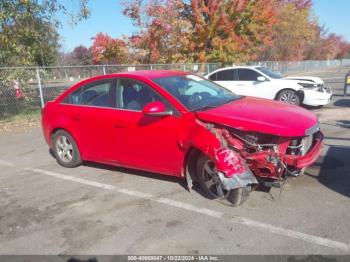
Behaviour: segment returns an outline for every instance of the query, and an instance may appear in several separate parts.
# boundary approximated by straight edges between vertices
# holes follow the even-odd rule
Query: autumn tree
[[[137,29],[134,35],[129,38],[129,43],[133,53],[137,53],[141,61],[146,63],[165,62],[177,62],[189,60],[189,52],[190,36],[193,32],[191,22],[187,19],[182,18],[186,6],[183,1],[177,0],[152,0],[147,2],[140,0],[124,1],[124,14],[130,18]]]
[[[350,44],[343,39],[342,37],[335,34],[329,34],[325,27],[316,25],[315,30],[315,35],[314,39],[306,48],[305,55],[305,59],[310,60],[319,60],[338,59],[342,59],[347,55],[350,50]]]
[[[84,46],[80,45],[76,47],[75,47],[71,54],[70,55],[70,62],[71,64],[80,65],[88,65],[92,63],[92,59],[91,50]]]
[[[136,34],[137,44],[147,52],[149,62],[159,61],[164,62],[187,60],[192,60],[201,62],[212,61],[232,62],[253,57],[271,42],[271,26],[275,23],[274,12],[274,0],[233,0],[229,1],[215,0],[194,0],[190,1],[170,0],[155,0],[146,2],[139,0],[131,0],[126,3],[124,14],[131,18],[139,30]]]
[[[304,57],[305,49],[308,44],[314,40],[315,30],[315,24],[316,22],[310,19],[311,1],[299,0],[285,0],[277,4],[277,19],[278,23],[275,24],[272,29],[273,37],[273,44],[268,48],[266,50],[260,58],[266,60],[302,60]]]
[[[92,60],[94,64],[123,64],[127,63],[128,53],[126,44],[123,40],[119,39],[115,39],[107,34],[102,33],[98,33],[93,39],[94,40],[91,49]]]
[[[191,7],[190,18],[192,21],[194,32],[192,43],[195,55],[195,59],[201,62],[214,61],[228,62],[241,61],[245,61],[255,58],[262,51],[264,47],[271,44],[272,37],[271,32],[272,26],[276,23],[275,14],[275,0],[250,0],[252,1],[240,0],[223,1],[221,0],[191,0]]]
[[[127,42],[131,54],[137,61],[145,63],[189,61],[204,62],[218,61],[223,63],[242,62],[253,60],[300,60],[310,57],[341,58],[348,50],[348,43],[336,35],[319,36],[317,31],[318,23],[312,16],[312,0],[161,0],[124,0],[124,14],[130,18],[137,29]],[[316,56],[317,50],[327,55]]]

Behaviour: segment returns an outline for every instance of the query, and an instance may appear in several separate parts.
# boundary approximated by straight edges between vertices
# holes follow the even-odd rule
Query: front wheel
[[[295,105],[299,105],[301,104],[301,100],[299,96],[296,91],[292,90],[283,90],[277,95],[276,100],[286,103]]]
[[[205,196],[211,199],[226,199],[230,201],[233,206],[238,206],[244,203],[247,199],[251,191],[251,186],[246,186],[241,188],[233,189],[228,191],[223,188],[218,174],[215,165],[213,161],[204,155],[200,155],[200,156],[197,162],[197,173],[198,181]]]

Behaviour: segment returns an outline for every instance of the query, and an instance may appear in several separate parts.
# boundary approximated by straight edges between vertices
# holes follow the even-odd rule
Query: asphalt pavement
[[[350,97],[344,98],[337,93],[342,89],[334,84],[336,92],[331,105],[318,109],[310,109],[319,116],[322,129],[325,135],[325,144],[321,156],[315,165],[307,170],[303,176],[288,179],[281,193],[278,189],[273,189],[271,194],[261,191],[254,191],[245,204],[236,208],[222,202],[207,199],[196,191],[189,193],[186,189],[184,181],[155,174],[110,166],[88,163],[76,168],[69,169],[59,166],[51,155],[39,128],[23,133],[5,134],[0,136],[0,254],[166,254],[350,254]],[[327,77],[336,77],[329,73]]]

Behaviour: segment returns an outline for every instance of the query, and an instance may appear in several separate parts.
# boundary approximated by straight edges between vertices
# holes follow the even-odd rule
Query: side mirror
[[[156,101],[148,104],[144,107],[142,111],[144,115],[153,116],[166,116],[173,115],[173,111],[171,110],[166,110],[166,107],[164,103],[160,101]]]
[[[266,81],[266,78],[262,76],[258,76],[260,77],[257,77],[257,79],[259,82],[263,82]]]

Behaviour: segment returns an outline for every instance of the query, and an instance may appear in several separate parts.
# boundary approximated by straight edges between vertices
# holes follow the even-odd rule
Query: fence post
[[[105,65],[104,67],[103,65],[103,75],[106,75]]]
[[[183,66],[183,70],[185,73],[186,69],[186,64],[184,64]]]
[[[43,95],[41,82],[39,68],[36,68],[36,74],[38,83],[38,87],[40,96],[41,106],[43,109],[44,105],[44,100]]]

